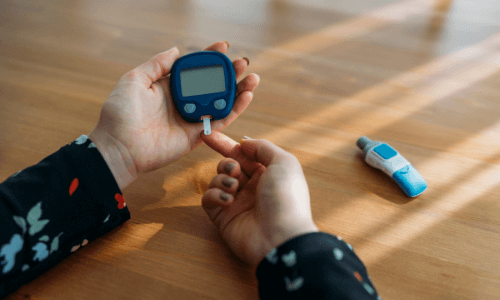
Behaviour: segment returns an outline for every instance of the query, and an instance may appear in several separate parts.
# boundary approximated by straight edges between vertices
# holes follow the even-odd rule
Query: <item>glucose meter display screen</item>
[[[209,66],[185,69],[181,70],[180,72],[181,92],[183,97],[195,96],[199,95],[224,92],[226,90],[225,85],[225,79],[223,65],[215,65],[213,66]]]

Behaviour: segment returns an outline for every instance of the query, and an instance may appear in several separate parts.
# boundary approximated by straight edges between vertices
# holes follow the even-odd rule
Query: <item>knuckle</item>
[[[125,74],[125,76],[127,79],[134,80],[139,78],[140,74],[140,72],[136,69],[134,69]]]

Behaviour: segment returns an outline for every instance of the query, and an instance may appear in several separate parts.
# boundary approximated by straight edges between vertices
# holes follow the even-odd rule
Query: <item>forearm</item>
[[[107,133],[93,130],[88,135],[89,139],[94,143],[106,162],[114,177],[121,191],[133,182],[138,176],[135,165],[128,151],[125,146],[119,143]]]
[[[101,154],[84,134],[77,139],[64,146],[38,163],[16,173],[0,184],[0,262],[0,300],[6,296],[43,273],[83,246],[115,228],[131,218],[125,201],[114,178]]]

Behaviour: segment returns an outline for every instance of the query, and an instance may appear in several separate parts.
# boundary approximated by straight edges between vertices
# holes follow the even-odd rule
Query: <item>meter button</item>
[[[196,105],[191,103],[189,103],[184,106],[184,110],[188,113],[193,113],[195,111],[196,107]]]
[[[226,106],[226,101],[224,99],[220,99],[216,101],[215,101],[214,105],[216,109],[221,110],[225,108]]]

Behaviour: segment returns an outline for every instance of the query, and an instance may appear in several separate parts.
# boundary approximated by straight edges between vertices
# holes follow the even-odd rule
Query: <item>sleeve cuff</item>
[[[85,187],[90,195],[103,199],[104,210],[108,212],[115,212],[116,215],[109,219],[111,225],[116,223],[115,227],[127,220],[130,219],[130,214],[120,189],[112,173],[102,155],[92,141],[86,135],[82,135],[77,139],[61,149],[66,156],[70,157],[70,161],[74,166],[77,173],[79,173],[81,178],[86,181]]]
[[[368,276],[365,266],[353,251],[351,246],[339,238],[323,232],[315,232],[302,235],[288,241],[278,247],[271,250],[257,268],[256,273],[259,284],[259,294],[262,300],[270,299],[378,299],[377,294]]]

